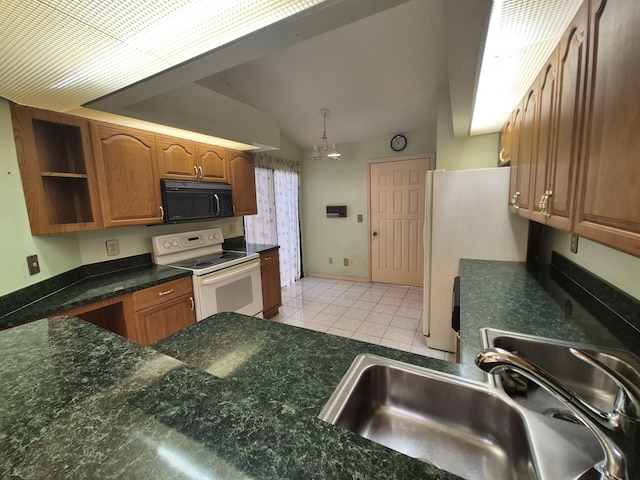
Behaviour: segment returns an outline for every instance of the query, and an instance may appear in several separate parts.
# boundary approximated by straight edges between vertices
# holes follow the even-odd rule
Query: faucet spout
[[[612,412],[603,412],[587,403],[561,382],[543,369],[519,355],[500,348],[482,350],[475,358],[476,365],[487,373],[496,374],[506,370],[514,371],[526,377],[541,386],[565,404],[574,414],[577,420],[591,430],[602,447],[605,457],[603,462],[595,466],[604,478],[615,480],[640,480],[640,420],[638,416],[638,389],[626,379],[584,352],[571,349],[575,356],[597,368],[601,369],[614,380],[622,390]]]

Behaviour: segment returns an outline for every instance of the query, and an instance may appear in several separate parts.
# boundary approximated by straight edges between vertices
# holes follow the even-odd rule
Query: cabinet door
[[[185,295],[136,312],[136,322],[140,331],[143,331],[140,344],[149,345],[158,341],[186,327],[195,323],[195,313],[192,295]]]
[[[163,223],[159,179],[157,171],[157,153],[154,134],[137,130],[103,124],[92,124],[92,132],[101,202],[105,226],[118,226]]]
[[[281,305],[281,282],[279,266],[279,253],[277,249],[260,254],[261,270],[261,277],[263,301],[263,316],[268,319],[278,314],[278,309]]]
[[[553,193],[549,186],[549,173],[551,169],[554,152],[553,136],[555,129],[555,113],[557,94],[557,49],[551,56],[540,74],[538,81],[539,86],[538,99],[537,129],[535,155],[532,161],[532,186],[531,219],[545,224],[548,217],[548,205],[550,197]]]
[[[251,153],[236,151],[227,149],[226,153],[229,177],[229,182],[232,187],[232,195],[234,207],[234,212],[236,216],[251,215],[257,214],[257,207],[255,185],[255,176],[253,156]]]
[[[548,200],[548,225],[567,231],[571,231],[575,192],[576,176],[582,129],[584,97],[584,87],[586,63],[588,15],[588,0],[579,10],[559,43],[558,76],[558,98],[556,104],[556,123],[552,167],[549,173],[548,190],[552,192]]]
[[[509,195],[510,195],[509,204],[509,208],[512,213],[517,213],[520,207],[520,198],[522,194],[520,184],[522,175],[520,171],[521,159],[520,145],[522,125],[523,112],[521,103],[512,114],[512,148]]]
[[[518,198],[518,214],[527,218],[530,216],[531,199],[531,183],[532,167],[536,157],[537,116],[538,88],[536,80],[524,99],[521,125],[519,131],[519,143],[518,160],[516,174],[516,179],[517,191],[521,192]]]
[[[86,119],[54,112],[18,106],[11,103],[11,114],[17,155],[32,235],[95,229],[102,228],[102,223],[98,191],[89,131],[89,123]]]
[[[198,176],[195,142],[191,142],[187,140],[158,135],[156,138],[157,142],[159,173],[160,178],[179,180],[196,180]]]
[[[640,116],[638,106],[638,90],[640,74],[640,54],[638,50],[640,43],[640,10],[636,2],[620,0],[593,0],[590,13],[589,44],[590,60],[587,74],[585,130],[577,195],[577,208],[574,231],[578,234],[634,255],[640,256],[640,126]]]
[[[196,147],[197,149],[198,167],[199,179],[203,181],[216,182],[228,182],[226,159],[225,158],[225,148],[198,143]]]

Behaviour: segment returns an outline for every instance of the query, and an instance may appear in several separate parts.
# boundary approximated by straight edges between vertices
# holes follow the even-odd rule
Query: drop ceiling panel
[[[232,2],[213,2],[205,0],[112,0],[108,1],[86,0],[0,0],[0,56],[3,62],[0,74],[0,96],[22,104],[63,111],[73,108],[165,70],[173,66],[318,4],[324,0],[236,0]]]

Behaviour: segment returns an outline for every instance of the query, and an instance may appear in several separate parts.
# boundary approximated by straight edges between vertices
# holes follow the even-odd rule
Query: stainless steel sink
[[[482,479],[501,479],[574,478],[587,469],[599,458],[601,451],[584,427],[549,419],[543,416],[524,411],[504,393],[483,383],[467,381],[458,377],[368,354],[364,354],[357,357],[320,414],[320,419],[352,431],[366,438],[465,478]],[[551,423],[565,424],[562,428],[550,428]]]
[[[640,384],[640,358],[629,352],[622,350],[561,341],[540,337],[493,329],[485,328],[481,330],[483,348],[491,348],[496,347],[515,352],[545,370],[572,390],[588,403],[603,411],[612,411],[619,389],[609,376],[602,371],[576,358],[570,351],[572,347],[589,353],[614,370],[621,373],[635,384]],[[532,410],[565,419],[563,404],[541,388],[529,381],[525,392],[511,392],[515,401]],[[501,388],[506,387],[499,377],[490,376],[489,381]]]

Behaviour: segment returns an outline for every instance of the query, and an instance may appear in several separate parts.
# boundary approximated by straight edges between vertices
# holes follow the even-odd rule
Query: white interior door
[[[370,164],[370,244],[372,281],[417,286],[423,286],[424,257],[423,234],[425,199],[425,174],[433,161],[432,155],[418,158]]]

